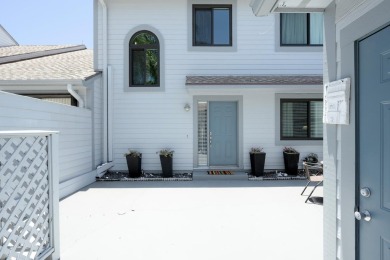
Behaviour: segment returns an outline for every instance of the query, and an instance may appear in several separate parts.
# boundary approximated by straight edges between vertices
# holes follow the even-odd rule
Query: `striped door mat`
[[[233,175],[233,172],[229,171],[208,171],[208,175]]]

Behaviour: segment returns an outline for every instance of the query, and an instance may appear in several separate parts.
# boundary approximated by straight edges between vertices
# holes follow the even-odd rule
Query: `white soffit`
[[[275,4],[279,1],[275,0],[251,0],[250,5],[254,14],[257,16],[265,16],[270,14],[274,8]]]
[[[274,12],[281,13],[287,13],[291,12],[294,13],[305,12],[303,13],[312,12],[323,12],[326,7],[333,1],[331,0],[252,0],[250,4],[255,15],[258,16],[262,16],[267,15]]]

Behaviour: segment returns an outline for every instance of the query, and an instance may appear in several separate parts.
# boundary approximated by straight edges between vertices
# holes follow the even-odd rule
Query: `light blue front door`
[[[368,210],[372,217],[371,221],[367,218],[359,221],[358,239],[359,245],[360,260],[373,259],[390,259],[390,26],[359,42],[359,81],[359,96],[358,103],[359,107],[358,116],[359,120],[358,125],[358,138],[359,148],[357,157],[358,163],[358,169],[360,177],[360,183],[357,194],[359,201],[359,211],[363,213]],[[368,188],[371,192],[371,194],[366,193]]]
[[[209,156],[209,166],[237,166],[237,102],[221,102],[217,101],[215,102],[209,102],[209,147],[210,151]]]

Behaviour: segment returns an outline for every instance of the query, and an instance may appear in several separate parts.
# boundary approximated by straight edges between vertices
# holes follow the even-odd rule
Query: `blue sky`
[[[38,44],[42,45],[63,44],[84,44],[89,48],[93,48],[93,0],[0,0],[0,23],[14,38],[20,45],[33,45]]]

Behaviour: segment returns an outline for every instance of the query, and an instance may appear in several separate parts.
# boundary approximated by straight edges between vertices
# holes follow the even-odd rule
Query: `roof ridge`
[[[57,49],[53,49],[41,51],[37,51],[33,52],[14,55],[2,57],[0,57],[0,65],[9,63],[22,61],[45,57],[65,53],[83,50],[87,49],[85,45],[74,45],[72,46],[59,48]]]

